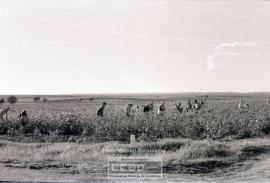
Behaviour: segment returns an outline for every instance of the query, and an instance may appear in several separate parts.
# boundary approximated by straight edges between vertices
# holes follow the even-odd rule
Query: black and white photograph
[[[270,183],[270,1],[266,0],[0,0],[0,183],[164,183]]]

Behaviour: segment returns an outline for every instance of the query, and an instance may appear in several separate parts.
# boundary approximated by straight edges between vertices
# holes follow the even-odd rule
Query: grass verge
[[[32,144],[12,142],[4,140],[0,141],[0,164],[7,167],[35,169],[35,170],[50,169],[58,170],[64,173],[74,174],[95,173],[102,173],[106,172],[107,166],[107,156],[157,156],[162,158],[163,162],[163,172],[168,173],[186,173],[191,174],[212,172],[218,169],[229,167],[237,163],[251,159],[261,154],[270,152],[270,139],[266,137],[264,138],[259,138],[228,141],[200,140],[178,139],[165,139],[150,143],[146,143],[142,142],[133,144],[125,144],[117,142],[94,143],[90,144],[66,143],[30,143]]]

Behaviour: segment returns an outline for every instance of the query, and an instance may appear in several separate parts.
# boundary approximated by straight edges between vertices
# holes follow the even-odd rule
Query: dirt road
[[[261,182],[270,182],[270,154],[264,154],[257,158],[243,163],[244,164],[238,164],[233,167],[231,167],[227,170],[222,170],[218,172],[212,174],[202,175],[204,174],[198,175],[199,174],[193,175],[177,174],[173,175],[169,174],[164,175],[164,179],[162,180],[150,181],[153,182],[169,182],[167,183],[180,182],[199,183],[208,182],[226,182],[230,183],[237,182],[246,182],[250,183]],[[16,168],[2,167],[0,169],[0,181],[23,181],[46,182],[79,182],[83,181],[96,182],[102,182],[98,178],[94,178],[90,175],[75,174],[73,175],[67,174],[63,174],[57,171],[39,170],[35,170]],[[115,180],[106,180],[106,175],[105,178],[100,178],[105,182],[115,182]]]

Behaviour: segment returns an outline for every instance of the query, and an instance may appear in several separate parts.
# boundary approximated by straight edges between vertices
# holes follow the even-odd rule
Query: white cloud
[[[218,57],[223,56],[251,56],[256,57],[261,56],[270,55],[269,48],[268,51],[265,51],[265,46],[267,45],[262,43],[248,42],[238,42],[234,41],[236,42],[231,42],[223,43],[219,44],[214,50],[214,53],[207,58],[207,67],[206,71],[210,71],[218,67],[217,62],[219,61],[218,58]]]

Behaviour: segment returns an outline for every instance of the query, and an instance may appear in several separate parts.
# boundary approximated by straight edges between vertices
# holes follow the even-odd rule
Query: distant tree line
[[[6,101],[11,104],[13,104],[17,102],[18,100],[18,98],[16,96],[12,95],[11,95],[6,98],[8,99],[2,98],[0,98],[0,104],[2,104],[6,102]],[[39,96],[35,96],[34,98],[33,96],[33,101],[36,102],[43,101],[41,102],[46,102],[50,101],[46,98],[43,98],[43,99]],[[95,99],[92,97],[88,98],[81,98],[80,97],[79,102],[85,101],[89,100],[87,101],[92,101]]]
[[[4,102],[6,101],[11,104],[13,104],[17,102],[18,100],[16,96],[12,95],[11,95],[7,97],[7,99],[4,98],[0,98],[0,104],[6,103]]]

